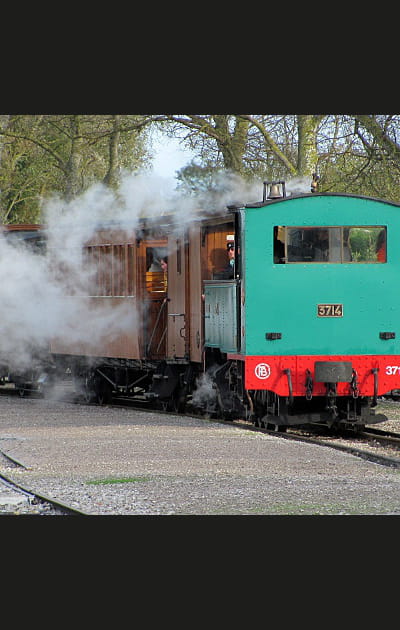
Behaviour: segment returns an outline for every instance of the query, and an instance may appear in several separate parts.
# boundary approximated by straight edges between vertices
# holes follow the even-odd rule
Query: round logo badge
[[[269,365],[265,363],[259,363],[255,368],[255,374],[258,379],[262,379],[263,380],[269,378],[269,377],[271,373],[271,369]]]

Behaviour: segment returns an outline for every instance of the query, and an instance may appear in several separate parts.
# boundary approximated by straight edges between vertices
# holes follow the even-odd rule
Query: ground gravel
[[[247,431],[242,428],[206,420],[110,406],[101,407],[73,404],[57,399],[21,398],[0,394],[0,450],[22,463],[27,468],[13,467],[7,470],[8,476],[25,487],[77,508],[89,515],[394,515],[400,514],[400,472],[332,449],[287,440],[281,437]],[[397,418],[400,414],[400,405],[388,404]],[[0,460],[0,474],[6,465]]]

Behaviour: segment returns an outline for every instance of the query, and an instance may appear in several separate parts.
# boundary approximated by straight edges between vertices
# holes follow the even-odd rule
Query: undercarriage
[[[324,396],[313,396],[309,390],[305,390],[305,396],[279,396],[271,390],[246,390],[244,386],[243,363],[239,361],[227,361],[221,365],[214,365],[207,370],[206,375],[210,382],[210,391],[215,391],[212,399],[208,401],[208,411],[227,420],[240,418],[249,420],[257,426],[282,430],[286,427],[298,425],[317,424],[324,424],[330,427],[363,427],[367,424],[372,424],[386,421],[388,417],[375,411],[377,403],[376,397],[368,397],[360,396],[357,390],[354,395],[343,396],[337,394],[337,383],[325,383],[326,391]]]
[[[52,361],[23,373],[16,373],[4,379],[4,383],[13,381],[21,396],[31,392],[44,394],[58,381],[66,379],[73,383],[75,390],[85,401],[106,404],[117,398],[127,398],[166,410],[181,412],[190,411],[227,420],[244,419],[264,428],[283,431],[290,426],[323,424],[329,427],[361,428],[367,425],[387,421],[385,414],[375,412],[376,397],[365,397],[358,395],[337,395],[336,383],[326,383],[326,396],[315,396],[307,389],[304,396],[279,396],[270,390],[245,390],[243,361],[225,360],[223,356],[213,353],[208,356],[208,366],[204,372],[203,366],[184,360],[169,361],[163,360],[139,360],[53,355]]]

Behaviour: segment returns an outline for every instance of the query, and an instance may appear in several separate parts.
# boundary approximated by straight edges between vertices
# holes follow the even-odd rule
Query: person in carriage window
[[[162,271],[165,273],[167,272],[168,264],[168,260],[167,256],[165,256],[160,259],[160,263]]]
[[[235,245],[233,242],[229,242],[227,245],[228,261],[225,271],[229,273],[229,278],[234,278],[235,253]]]
[[[316,237],[316,241],[314,245],[314,261],[323,261],[328,260],[329,254],[329,236],[327,230],[317,230]]]

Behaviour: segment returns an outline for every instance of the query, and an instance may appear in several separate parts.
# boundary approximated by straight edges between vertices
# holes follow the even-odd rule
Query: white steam
[[[192,401],[193,406],[196,408],[202,409],[206,411],[210,411],[214,409],[216,403],[217,397],[216,391],[213,385],[213,381],[211,377],[208,373],[204,373],[199,376],[196,382],[196,388],[193,392]]]
[[[311,192],[311,181],[309,177],[303,177],[297,177],[293,178],[286,183],[286,188],[287,194],[292,194],[290,195],[309,193]]]
[[[0,233],[0,361],[18,368],[27,367],[36,351],[47,349],[51,340],[56,337],[65,343],[85,341],[90,337],[92,346],[106,335],[125,330],[133,331],[136,323],[130,310],[121,304],[120,310],[96,311],[86,297],[93,273],[83,255],[83,245],[100,225],[106,222],[122,223],[127,229],[135,229],[142,215],[157,222],[161,216],[174,212],[176,224],[180,228],[190,223],[201,205],[206,210],[224,211],[229,203],[259,201],[262,197],[262,181],[245,182],[236,175],[227,174],[216,179],[214,192],[207,198],[184,197],[172,190],[167,179],[139,174],[134,176],[125,175],[117,193],[97,183],[78,198],[68,203],[55,196],[44,204],[43,215],[48,241],[48,250],[45,256],[35,254],[20,244],[8,242]],[[297,178],[292,186],[287,182],[287,191],[309,191],[311,182]],[[68,284],[62,270],[68,269]]]

